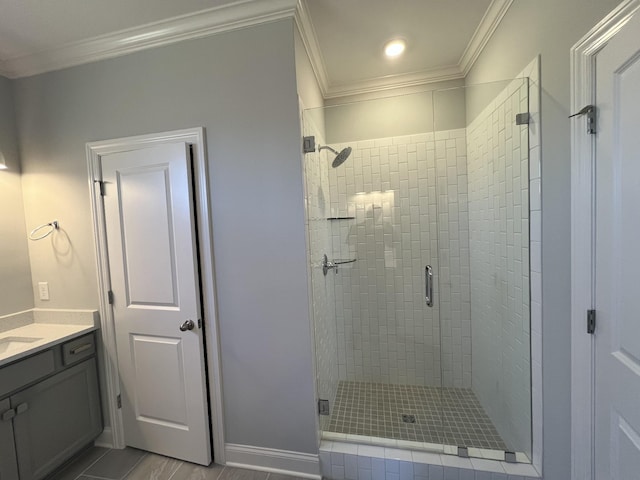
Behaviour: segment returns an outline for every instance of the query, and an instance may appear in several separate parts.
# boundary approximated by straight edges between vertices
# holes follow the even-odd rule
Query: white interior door
[[[640,479],[640,228],[640,14],[636,14],[596,57],[597,106],[599,111],[598,133],[596,143],[596,286],[595,295],[597,318],[595,337],[596,362],[595,403],[596,436],[595,441],[595,468],[597,480],[623,480]]]
[[[199,321],[201,311],[191,181],[191,166],[188,144],[174,143],[101,156],[102,177],[105,185],[104,205],[119,369],[121,381],[122,413],[126,445],[208,466],[211,458],[203,347],[203,336]]]

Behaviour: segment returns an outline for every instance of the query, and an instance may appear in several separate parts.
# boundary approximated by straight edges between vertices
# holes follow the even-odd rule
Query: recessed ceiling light
[[[406,42],[402,39],[395,39],[390,41],[385,45],[384,52],[387,57],[394,58],[400,56],[404,51],[406,47]]]

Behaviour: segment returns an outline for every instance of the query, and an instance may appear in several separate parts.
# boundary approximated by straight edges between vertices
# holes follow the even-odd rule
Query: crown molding
[[[461,57],[459,62],[459,66],[465,77],[476,61],[491,38],[513,2],[513,0],[492,0]]]
[[[325,99],[390,90],[400,88],[415,86],[464,78],[465,77],[457,65],[404,74],[393,75],[378,77],[352,83],[339,85],[330,85],[327,91],[323,92]]]
[[[262,0],[258,2],[247,0],[242,0],[235,3],[200,11],[97,37],[32,54],[6,60],[0,65],[0,69],[10,78],[24,77],[124,55],[147,49],[168,45],[186,40],[195,39],[260,24],[293,17],[296,13],[297,0]]]
[[[286,18],[294,18],[322,94],[326,99],[349,95],[382,91],[443,81],[464,78],[475,62],[505,15],[514,0],[493,0],[487,10],[464,52],[458,65],[399,75],[393,75],[368,79],[347,84],[334,85],[330,83],[323,57],[311,19],[308,12],[307,0],[241,0],[237,2],[97,37],[32,54],[17,57],[0,62],[0,75],[10,78],[24,77],[120,56],[147,49],[168,45],[186,40],[195,39]]]
[[[329,81],[323,56],[318,42],[316,33],[310,18],[306,0],[298,0],[295,16],[295,21],[312,68],[322,94],[325,95],[329,87]]]

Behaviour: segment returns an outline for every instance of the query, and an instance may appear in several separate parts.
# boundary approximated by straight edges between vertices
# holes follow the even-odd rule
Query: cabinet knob
[[[28,410],[28,405],[27,403],[23,403],[19,405],[18,405],[15,410],[16,410],[16,415],[22,414]]]

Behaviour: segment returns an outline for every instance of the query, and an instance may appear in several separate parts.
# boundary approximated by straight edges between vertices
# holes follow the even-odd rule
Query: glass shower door
[[[392,439],[435,444],[440,442],[439,388],[441,381],[438,303],[428,306],[426,300],[425,268],[430,264],[433,274],[433,296],[438,296],[437,220],[435,164],[435,147],[430,109],[432,100],[429,93],[307,111],[304,118],[325,126],[324,131],[316,127],[316,147],[327,144],[336,152],[326,149],[305,155],[308,212],[324,200],[322,213],[307,214],[319,224],[309,229],[316,332],[316,362],[318,366],[318,390],[329,396],[330,418],[321,420],[324,436],[331,439],[332,433],[354,435],[356,440]],[[428,122],[400,131],[386,128],[385,124],[403,123],[387,116],[372,117],[366,113],[381,107],[380,102],[387,107],[425,105]],[[349,159],[332,169],[334,154],[348,147],[352,149]],[[334,266],[326,276],[317,272],[324,253]],[[358,129],[342,130],[353,118],[358,118]],[[322,300],[330,298],[336,308],[329,312]],[[335,325],[328,320],[333,314]]]
[[[528,128],[525,115],[528,111],[528,79],[522,79],[434,92],[434,121],[436,132],[436,159],[448,165],[438,169],[439,248],[441,293],[440,308],[442,359],[442,414],[444,443],[453,447],[450,453],[457,453],[457,447],[465,447],[469,455],[505,460],[505,452],[521,452],[531,459],[531,398],[529,300],[529,161]],[[464,94],[467,121],[464,129],[446,130],[439,125],[446,124],[451,95]]]

